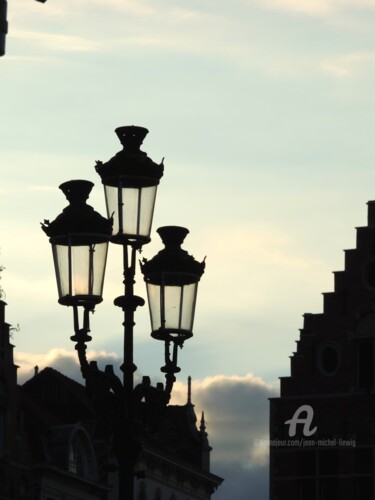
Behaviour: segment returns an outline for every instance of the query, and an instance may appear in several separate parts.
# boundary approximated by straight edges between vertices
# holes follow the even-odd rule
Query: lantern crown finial
[[[178,226],[164,226],[157,229],[157,232],[160,236],[165,247],[169,248],[173,246],[181,246],[185,238],[190,231],[186,228]]]
[[[70,180],[62,183],[59,187],[63,192],[70,204],[71,203],[75,203],[84,204],[88,198],[91,191],[94,185],[91,181],[83,180]]]
[[[116,128],[115,132],[124,148],[130,152],[139,152],[139,151],[144,139],[149,131],[145,127],[133,126],[124,126]]]

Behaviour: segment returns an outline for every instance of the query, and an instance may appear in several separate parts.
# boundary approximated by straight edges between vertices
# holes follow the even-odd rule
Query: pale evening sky
[[[157,163],[165,156],[165,170],[156,201],[152,243],[144,248],[143,255],[149,258],[162,247],[155,228],[175,223],[191,229],[184,247],[200,261],[207,255],[207,267],[199,288],[194,336],[180,353],[181,372],[175,400],[184,401],[187,375],[192,375],[196,410],[205,409],[213,453],[213,470],[227,479],[214,499],[263,500],[267,498],[267,449],[253,447],[253,439],[267,437],[268,397],[276,393],[278,377],[289,374],[289,360],[302,325],[302,313],[322,311],[321,292],[333,290],[332,271],[343,269],[343,249],[355,247],[355,226],[366,225],[366,201],[375,198],[375,93],[375,3],[370,0],[50,0],[43,4],[30,0],[9,0],[6,55],[0,59],[1,118],[0,123],[0,211],[2,282],[8,304],[7,320],[21,329],[13,334],[21,381],[32,375],[35,363],[42,368],[51,364],[74,377],[77,373],[71,341],[72,311],[58,305],[51,250],[38,222],[55,217],[67,203],[57,186],[68,179],[85,178],[95,183],[90,203],[104,215],[104,197],[99,178],[94,170],[95,160],[106,161],[122,148],[113,131],[118,125],[143,125],[150,130],[142,148]],[[110,248],[104,299],[92,319],[92,356],[105,362],[110,358],[118,365],[122,347],[121,313],[112,304],[113,298],[122,293],[120,249]],[[140,372],[161,380],[162,345],[149,337],[148,309],[137,310],[135,356]],[[138,273],[138,294],[146,296],[142,281]]]

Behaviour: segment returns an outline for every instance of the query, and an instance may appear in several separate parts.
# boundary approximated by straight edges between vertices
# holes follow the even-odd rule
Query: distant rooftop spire
[[[187,401],[187,405],[192,405],[191,398],[191,380],[192,382],[191,376],[188,376],[188,386]]]
[[[206,428],[206,424],[205,420],[204,411],[202,411],[202,413],[200,425],[200,430],[201,434],[206,435],[207,437]]]

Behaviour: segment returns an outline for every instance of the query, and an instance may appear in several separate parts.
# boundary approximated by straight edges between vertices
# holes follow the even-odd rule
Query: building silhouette
[[[17,367],[13,359],[13,346],[10,341],[11,326],[5,321],[5,302],[0,299],[0,500],[118,500],[116,462],[112,452],[112,441],[110,429],[104,417],[97,414],[83,386],[50,367],[40,371],[36,366],[34,376],[21,386],[17,385]],[[192,399],[190,382],[186,406],[168,406],[165,416],[156,428],[147,424],[147,418],[143,418],[145,428],[143,433],[141,451],[138,462],[135,492],[135,500],[208,500],[223,480],[210,472],[210,448],[203,416],[198,430]]]
[[[305,314],[296,350],[291,357],[291,374],[287,377],[282,377],[280,397],[271,399],[270,404],[270,500],[371,500],[375,498],[374,478],[375,418],[375,202],[368,202],[368,226],[357,228],[356,249],[345,250],[345,269],[334,273],[334,292],[324,293],[324,308],[321,314]]]

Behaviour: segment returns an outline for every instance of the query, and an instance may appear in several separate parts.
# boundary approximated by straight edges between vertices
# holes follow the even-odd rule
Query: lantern
[[[165,246],[154,258],[148,261],[144,258],[141,268],[147,288],[152,328],[152,337],[163,341],[178,340],[182,342],[192,336],[195,309],[198,283],[204,271],[205,263],[197,261],[180,247],[189,231],[185,228],[176,226],[165,226],[157,230]]]
[[[159,166],[149,158],[145,152],[140,151],[140,147],[148,132],[146,128],[134,126],[124,126],[116,129],[115,131],[121,142],[123,149],[107,162],[97,162],[96,169],[102,180],[104,186],[108,218],[113,216],[112,242],[120,244],[131,244],[138,247],[149,242],[157,188],[164,169],[163,161]]]
[[[90,206],[85,203],[93,186],[92,182],[81,180],[74,180],[63,183],[59,186],[70,203],[53,222],[45,221],[41,228],[50,238],[54,261],[59,299],[59,303],[64,305],[93,307],[102,301],[103,285],[106,263],[108,245],[112,228],[112,221],[103,217]]]

